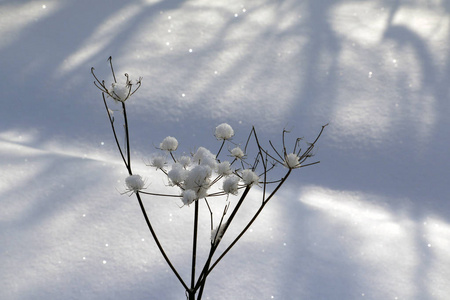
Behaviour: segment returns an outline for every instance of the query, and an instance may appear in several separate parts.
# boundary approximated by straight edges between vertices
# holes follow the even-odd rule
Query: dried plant
[[[162,154],[153,158],[149,165],[157,168],[168,181],[179,192],[171,194],[150,192],[146,187],[146,183],[140,175],[133,173],[130,155],[130,139],[126,105],[127,100],[140,88],[142,77],[133,83],[129,75],[125,74],[125,83],[118,83],[110,56],[109,60],[113,81],[109,86],[95,75],[93,67],[91,72],[95,79],[94,84],[100,90],[116,144],[129,175],[125,181],[127,188],[124,193],[136,196],[147,226],[163,257],[185,290],[187,299],[192,300],[202,298],[207,277],[211,272],[251,226],[268,203],[280,189],[294,170],[319,163],[319,161],[307,162],[313,155],[312,151],[327,125],[323,126],[314,141],[306,144],[306,149],[301,149],[302,138],[295,139],[292,151],[288,151],[286,141],[287,130],[282,131],[282,147],[278,150],[270,140],[268,149],[262,147],[256,129],[252,128],[243,148],[234,145],[231,141],[235,133],[231,126],[225,123],[218,125],[215,131],[215,137],[221,144],[216,154],[203,147],[199,147],[195,153],[177,158],[178,141],[173,137],[167,137],[158,146]],[[192,207],[194,216],[191,270],[190,282],[185,281],[171,262],[154,229],[142,200],[143,196],[160,197],[179,197],[183,206]],[[258,188],[261,192],[261,202],[250,219],[240,232],[226,245],[221,245],[222,239],[252,188]],[[209,252],[203,263],[199,264],[197,256],[199,221],[199,201],[204,201],[209,212],[211,236],[209,243]],[[124,129],[125,144],[120,144],[114,116],[108,104],[107,97],[120,104],[124,124],[119,125]],[[214,225],[214,214],[208,201],[213,197],[224,197],[223,205],[218,223]],[[233,147],[225,157],[232,160],[221,159],[226,142]],[[222,253],[216,257],[216,251],[220,246],[224,247]],[[231,207],[230,194],[236,198],[236,203]],[[279,167],[283,168],[283,172],[272,172]]]

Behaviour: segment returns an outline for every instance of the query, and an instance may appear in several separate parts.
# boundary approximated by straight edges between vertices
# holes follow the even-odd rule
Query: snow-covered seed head
[[[206,165],[197,165],[189,171],[184,181],[184,185],[186,190],[193,190],[196,194],[196,198],[203,198],[207,196],[207,192],[210,187],[211,182],[210,177],[212,175],[212,171],[210,167]]]
[[[232,156],[238,159],[242,159],[244,156],[245,155],[241,148],[237,146],[237,147],[234,148],[230,151]]]
[[[291,153],[286,155],[284,163],[284,166],[290,169],[293,169],[298,168],[301,166],[300,164],[298,155],[294,153]]]
[[[126,185],[129,191],[132,192],[137,192],[143,189],[145,184],[143,180],[140,175],[129,175],[125,180]]]
[[[218,140],[227,140],[231,139],[234,135],[234,131],[230,125],[226,123],[221,123],[223,124],[218,125],[215,130],[215,135]]]
[[[175,151],[178,147],[178,142],[175,137],[167,136],[160,144],[160,149],[162,150],[171,151]]]
[[[171,170],[167,174],[169,178],[173,185],[178,185],[182,183],[186,178],[188,174],[188,171],[184,169],[182,165],[179,163],[174,163],[172,166]]]
[[[166,163],[166,158],[163,156],[157,156],[152,159],[151,166],[156,167],[156,169],[163,169]]]
[[[255,185],[253,184],[258,184],[259,178],[259,176],[254,172],[250,169],[246,169],[242,171],[242,179],[245,185],[250,186]]]
[[[179,163],[185,168],[186,168],[190,165],[191,161],[191,158],[188,156],[183,156],[178,159],[178,163]]]
[[[225,176],[232,174],[232,171],[230,166],[230,162],[226,161],[220,162],[222,163],[217,164],[217,171],[218,175]]]
[[[228,194],[230,194],[237,195],[238,191],[238,189],[239,177],[238,177],[234,175],[231,176],[226,178],[223,182],[223,191]]]
[[[197,199],[197,196],[195,191],[191,190],[184,190],[182,193],[182,201],[184,205],[189,205]]]
[[[111,89],[108,90],[108,94],[115,100],[117,101],[124,102],[128,99],[131,93],[131,84],[127,83],[124,84],[120,83],[112,83],[111,85]]]
[[[211,169],[215,169],[217,163],[215,155],[214,155],[207,149],[203,147],[199,147],[197,151],[193,156],[192,161],[197,164],[209,166]]]

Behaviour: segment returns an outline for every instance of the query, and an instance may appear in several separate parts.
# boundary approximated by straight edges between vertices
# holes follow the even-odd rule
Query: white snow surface
[[[91,66],[99,78],[112,83],[107,59],[111,55],[119,82],[125,72],[143,77],[142,86],[126,103],[130,127],[132,170],[146,180],[146,192],[167,191],[168,183],[156,168],[147,166],[158,151],[158,142],[171,135],[180,142],[176,155],[188,155],[200,146],[217,152],[221,143],[214,136],[216,126],[227,122],[234,130],[233,143],[243,146],[253,125],[265,147],[270,139],[279,147],[283,128],[292,131],[286,137],[287,152],[292,152],[296,136],[312,142],[322,125],[329,123],[315,150],[318,165],[297,169],[247,233],[213,271],[207,281],[203,299],[418,299],[448,299],[450,292],[450,203],[449,199],[450,99],[450,4],[446,1],[255,0],[251,1],[65,0],[6,0],[0,2],[0,157],[0,300],[49,299],[185,299],[184,291],[156,248],[134,196],[127,197],[125,179],[128,175],[116,147],[100,92],[94,87]],[[180,198],[147,197],[143,200],[164,247],[182,277],[189,281],[193,205],[180,207]],[[241,212],[222,239],[223,246],[242,227],[252,208],[260,202],[259,187],[254,186]],[[199,262],[206,255],[210,241],[209,213],[203,203],[200,208]],[[112,106],[116,122],[120,122],[119,104]],[[229,154],[231,143],[221,154]]]

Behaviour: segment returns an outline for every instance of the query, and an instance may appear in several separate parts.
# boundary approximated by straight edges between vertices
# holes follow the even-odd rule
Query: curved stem
[[[289,170],[285,176],[276,188],[262,204],[253,217],[241,232],[235,239],[220,256],[208,270],[205,274],[205,277],[212,271],[219,262],[231,249],[238,241],[250,227],[259,215],[265,206],[268,202],[270,200],[283,184],[289,176],[292,170],[293,169],[289,169]]]
[[[130,150],[130,145],[129,134],[127,116],[125,102],[122,102],[123,113],[124,117],[124,122],[126,144],[127,164],[127,168],[130,176],[131,175],[132,175],[131,165]]]
[[[200,288],[199,296],[200,298],[204,287],[207,275],[210,273],[209,269],[210,263],[211,265],[212,258],[219,245],[221,240],[219,240],[212,244],[211,247],[210,252],[208,256],[207,260],[197,281],[195,288],[196,289]],[[238,202],[226,222],[224,226],[223,233],[224,235],[240,207],[247,195],[251,187],[247,186],[240,198]]]
[[[225,143],[225,141],[224,139],[216,155],[216,157],[217,159]]]
[[[141,198],[139,192],[136,192],[136,196],[139,203],[140,208],[145,220],[147,225],[158,248],[169,266],[175,275],[186,290],[188,290],[188,287],[175,268],[168,257],[163,248],[152,226],[143,203]],[[113,129],[114,135],[116,142],[129,174],[132,175],[130,149],[130,144],[127,118],[126,107],[123,101],[122,105],[125,125],[124,123],[125,130],[126,142],[127,160],[124,156],[117,138],[113,124],[113,121],[109,113],[107,105],[103,94],[103,97],[110,121]]]
[[[149,219],[142,201],[139,192],[136,192],[136,196],[138,200],[139,204],[140,207],[145,220],[154,240],[158,247],[158,248],[169,266],[175,275],[186,290],[190,290],[186,284],[177,271],[166,254],[153,228]]]
[[[119,151],[124,163],[128,170],[128,165],[123,153],[122,149],[118,140],[114,125],[114,121],[113,117],[112,117],[107,104],[106,101],[104,93],[102,93],[102,95],[104,103],[109,119],[113,133],[117,147],[118,147]]]

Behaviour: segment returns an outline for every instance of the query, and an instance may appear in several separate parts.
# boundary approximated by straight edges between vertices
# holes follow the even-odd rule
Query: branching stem
[[[289,130],[283,129],[282,138],[282,149],[278,151],[270,140],[269,147],[270,152],[262,147],[254,126],[251,130],[244,147],[244,157],[231,161],[230,166],[239,160],[242,169],[249,168],[254,172],[259,172],[258,186],[262,185],[262,198],[261,203],[245,226],[220,255],[216,259],[214,256],[227,230],[241,208],[244,201],[253,185],[241,185],[237,188],[244,191],[228,216],[227,214],[230,204],[228,198],[215,234],[211,233],[210,251],[196,280],[198,258],[199,212],[200,201],[195,199],[194,208],[192,242],[191,273],[191,280],[188,286],[170,260],[160,242],[150,220],[140,194],[162,197],[183,197],[178,195],[149,192],[142,191],[142,187],[138,190],[132,190],[136,197],[148,228],[160,252],[168,265],[185,290],[188,300],[201,300],[205,286],[207,277],[223,258],[235,245],[253,224],[267,204],[281,188],[294,169],[300,168],[317,164],[319,161],[303,164],[308,159],[312,156],[315,145],[323,133],[326,124],[321,129],[314,141],[302,152],[300,146],[301,138],[296,138],[292,153],[298,155],[298,163],[294,166],[287,164],[288,158],[292,154],[288,154],[285,137]],[[131,164],[131,158],[129,128],[125,101],[141,87],[141,77],[134,85],[131,81],[129,75],[125,74],[127,87],[129,88],[128,95],[122,97],[113,90],[117,83],[111,56],[108,59],[114,81],[111,91],[107,88],[104,81],[100,81],[94,73],[94,68],[90,68],[95,80],[94,84],[102,93],[102,97],[118,150],[129,175],[133,175]],[[121,145],[117,134],[113,115],[107,104],[105,94],[121,104],[122,108],[125,145]],[[225,191],[221,190],[203,196],[210,215],[210,230],[214,231],[214,219],[213,211],[206,197],[221,196],[229,196]],[[280,178],[272,179],[267,175],[279,164],[286,166],[289,170]],[[250,141],[252,141],[252,147],[256,147],[256,154],[253,162],[246,162]],[[212,181],[208,178],[208,187],[218,183],[225,175],[217,175]],[[218,157],[224,147],[226,140],[223,140],[216,156],[216,160],[220,163]],[[187,188],[183,183],[175,183],[183,191]],[[240,169],[232,171],[235,175],[242,178]],[[171,157],[174,163],[178,163],[173,153],[169,151]],[[268,188],[268,184],[275,186],[272,192]],[[161,168],[163,173],[168,177],[168,171]]]

